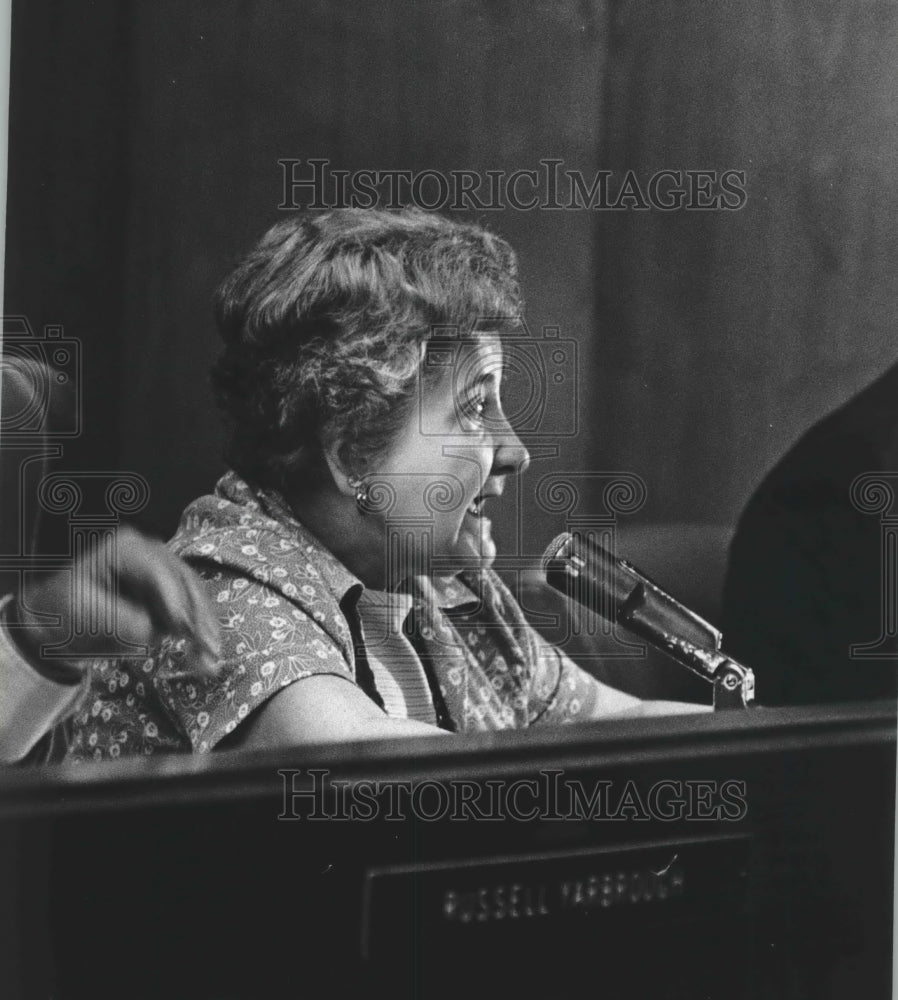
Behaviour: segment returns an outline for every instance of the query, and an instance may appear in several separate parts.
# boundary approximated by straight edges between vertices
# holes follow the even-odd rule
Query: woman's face
[[[483,335],[473,340],[429,347],[415,408],[370,479],[373,499],[377,498],[377,483],[387,483],[391,495],[389,508],[385,513],[389,541],[388,558],[417,560],[417,565],[404,567],[404,575],[432,574],[449,575],[464,569],[488,568],[496,556],[487,509],[501,497],[508,476],[524,471],[530,457],[506,419],[501,403],[502,345],[498,335]]]

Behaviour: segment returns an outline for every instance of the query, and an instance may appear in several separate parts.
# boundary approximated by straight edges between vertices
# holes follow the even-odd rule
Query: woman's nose
[[[503,433],[497,437],[497,446],[495,454],[493,474],[516,475],[522,474],[530,465],[530,454],[511,426],[506,423],[506,427]]]

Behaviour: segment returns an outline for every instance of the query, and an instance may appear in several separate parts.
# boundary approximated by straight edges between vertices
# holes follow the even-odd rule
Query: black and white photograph
[[[696,0],[8,0],[0,5],[4,209],[0,378],[0,997],[12,1000],[258,1000],[376,997],[417,1000],[884,1000],[893,997],[898,616],[898,5],[880,0],[713,4]]]

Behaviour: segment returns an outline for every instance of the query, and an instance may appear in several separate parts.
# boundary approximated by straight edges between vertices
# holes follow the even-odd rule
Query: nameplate
[[[413,940],[417,949],[455,954],[466,946],[519,948],[546,930],[570,931],[614,927],[616,934],[662,923],[692,923],[720,912],[721,906],[731,913],[745,899],[749,868],[749,836],[682,839],[637,846],[560,851],[521,856],[368,869],[365,879],[362,930],[362,955],[373,960],[406,955]]]

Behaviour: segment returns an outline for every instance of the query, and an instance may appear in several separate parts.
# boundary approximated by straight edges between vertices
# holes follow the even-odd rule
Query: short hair
[[[213,390],[231,430],[225,458],[246,481],[284,491],[299,489],[300,474],[320,470],[324,446],[339,445],[341,458],[353,469],[362,457],[382,454],[409,414],[426,344],[436,330],[450,328],[463,337],[503,319],[514,322],[522,310],[515,253],[503,239],[475,225],[459,223],[418,209],[384,210],[342,209],[316,214],[294,214],[272,226],[217,290],[214,311],[225,349],[212,370]]]

